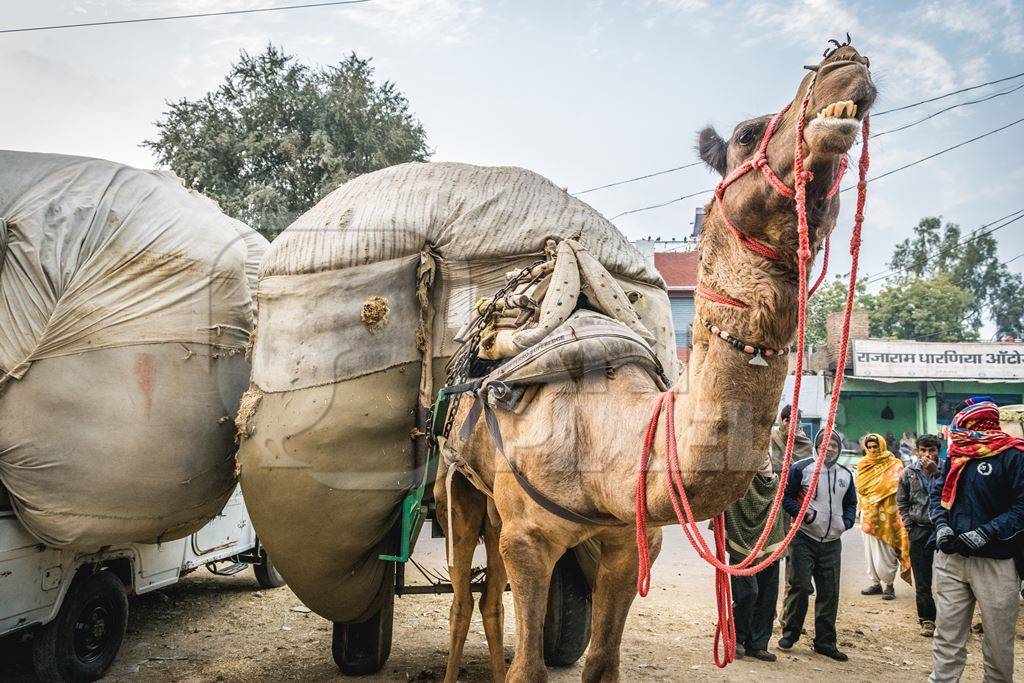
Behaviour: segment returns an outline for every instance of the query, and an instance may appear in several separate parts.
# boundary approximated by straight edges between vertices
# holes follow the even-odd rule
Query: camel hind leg
[[[450,545],[452,557],[447,557],[453,594],[453,599],[450,611],[450,644],[445,677],[445,683],[455,683],[458,679],[464,647],[470,626],[473,610],[473,600],[471,586],[472,558],[483,528],[486,512],[486,498],[469,484],[462,475],[456,474],[453,479],[451,489],[451,500],[449,505],[443,479],[439,478],[435,487],[436,513],[449,541],[446,545],[446,552]],[[452,519],[447,519],[450,508]]]

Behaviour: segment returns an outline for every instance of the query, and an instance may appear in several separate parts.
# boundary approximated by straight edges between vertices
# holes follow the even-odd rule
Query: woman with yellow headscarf
[[[899,479],[903,469],[902,461],[888,450],[886,440],[878,434],[871,433],[861,439],[865,454],[857,464],[855,484],[861,511],[861,529],[864,535],[865,553],[869,574],[873,582],[871,586],[861,591],[863,595],[880,595],[886,600],[895,599],[894,582],[897,569],[907,584],[911,583],[911,570],[909,556],[909,538],[902,524],[896,503],[896,495]]]

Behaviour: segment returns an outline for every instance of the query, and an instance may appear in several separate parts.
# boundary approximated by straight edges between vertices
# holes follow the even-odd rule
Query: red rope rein
[[[714,645],[714,661],[722,669],[735,659],[736,641],[729,576],[750,576],[763,570],[781,557],[801,526],[813,494],[805,496],[794,522],[780,546],[758,563],[754,564],[773,527],[781,506],[785,486],[778,487],[762,533],[747,557],[734,566],[727,562],[724,512],[713,518],[714,552],[701,535],[685,491],[678,455],[674,418],[675,389],[671,389],[658,396],[649,422],[640,456],[636,498],[637,545],[639,557],[638,592],[642,597],[648,594],[651,579],[647,516],[647,475],[658,426],[664,415],[666,485],[675,514],[687,539],[699,556],[714,567],[718,616]],[[823,270],[813,285],[808,289],[807,264],[811,257],[806,204],[806,190],[812,174],[805,170],[802,146],[805,119],[811,91],[809,87],[800,109],[794,155],[795,189],[786,187],[768,167],[766,153],[768,143],[788,105],[771,120],[755,158],[738,168],[721,183],[715,194],[725,223],[743,245],[770,260],[779,260],[777,252],[740,232],[726,217],[723,200],[725,189],[740,176],[754,168],[760,168],[771,184],[783,194],[795,198],[798,224],[798,300],[797,353],[791,410],[798,412],[804,358],[808,299],[824,278],[827,267],[829,243],[826,238]],[[843,322],[839,357],[845,359],[849,344],[849,329],[855,295],[869,162],[869,117],[865,115],[862,125],[863,146],[859,164],[858,195],[850,250],[852,261]],[[828,444],[831,438],[843,379],[843,362],[837,365],[822,443]],[[790,420],[781,471],[788,472],[791,463],[798,421]],[[744,309],[748,305],[698,286],[698,292],[711,301]],[[828,448],[823,448],[817,456],[809,490],[814,493]],[[835,196],[849,160],[844,157],[827,198]]]

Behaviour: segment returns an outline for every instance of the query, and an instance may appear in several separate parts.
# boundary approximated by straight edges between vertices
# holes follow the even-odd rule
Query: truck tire
[[[110,571],[93,572],[87,568],[74,579],[55,618],[38,632],[33,641],[33,664],[38,678],[47,682],[93,681],[102,677],[117,655],[123,641],[128,617],[128,602],[124,588],[119,579]]]
[[[260,563],[253,565],[253,570],[256,580],[260,587],[267,589],[278,588],[285,585],[285,580],[267,554],[266,549],[261,547],[259,553]]]
[[[335,622],[333,627],[332,654],[335,662],[343,674],[353,676],[369,675],[378,672],[386,663],[390,655],[392,640],[394,609],[394,578],[392,572],[388,572],[388,590],[380,609],[366,621],[357,623],[345,623]]]
[[[591,636],[591,595],[589,585],[571,549],[557,562],[552,574],[544,627],[544,656],[545,664],[552,667],[565,667],[573,665],[585,652]]]

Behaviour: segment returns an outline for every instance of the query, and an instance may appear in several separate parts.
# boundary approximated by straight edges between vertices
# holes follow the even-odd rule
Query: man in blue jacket
[[[959,681],[966,663],[966,647],[976,601],[981,609],[984,636],[982,648],[986,683],[1013,680],[1015,627],[1018,615],[1020,578],[1014,560],[1024,547],[1024,440],[1001,431],[997,405],[987,397],[976,397],[964,402],[950,424],[948,454],[929,497],[931,518],[935,526],[938,551],[934,563],[937,614],[933,646],[933,670],[929,682]]]
[[[834,430],[828,444],[824,463],[816,488],[811,490],[815,458],[805,458],[793,464],[788,474],[783,501],[784,510],[795,519],[806,496],[812,497],[799,532],[794,537],[789,548],[793,571],[785,599],[783,615],[783,634],[777,644],[788,651],[799,639],[808,608],[808,598],[812,591],[812,578],[816,594],[813,651],[839,661],[847,661],[848,656],[837,648],[836,618],[838,613],[842,545],[839,537],[853,526],[857,501],[853,475],[847,468],[837,463],[844,438]],[[823,430],[815,438],[815,451],[820,452],[824,436]]]

